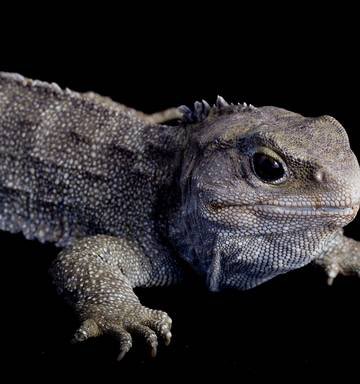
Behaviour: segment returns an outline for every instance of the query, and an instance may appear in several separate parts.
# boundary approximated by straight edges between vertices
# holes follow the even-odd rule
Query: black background
[[[205,98],[212,103],[218,93],[233,102],[244,101],[257,105],[276,105],[311,116],[331,114],[343,123],[349,134],[353,149],[360,159],[358,125],[359,61],[356,50],[358,29],[351,16],[352,10],[345,14],[338,9],[323,9],[317,12],[313,9],[281,9],[245,8],[243,4],[208,6],[198,10],[183,3],[161,9],[167,13],[160,13],[142,5],[132,10],[87,8],[76,13],[72,8],[39,10],[36,16],[22,8],[2,13],[2,27],[7,22],[1,34],[0,69],[47,81],[55,81],[61,86],[80,91],[92,90],[145,112],[151,112]],[[167,311],[174,320],[172,346],[160,347],[157,359],[150,359],[141,340],[137,340],[133,349],[121,363],[116,363],[117,345],[115,340],[104,338],[73,346],[68,343],[77,323],[71,311],[57,298],[46,271],[58,251],[52,246],[24,240],[22,236],[0,233],[2,277],[2,348],[6,355],[5,364],[14,377],[21,375],[46,379],[67,378],[114,380],[138,379],[170,381],[179,378],[204,380],[218,377],[246,382],[261,377],[267,378],[282,377],[292,381],[297,378],[332,378],[336,375],[357,375],[359,362],[359,280],[354,277],[339,277],[332,287],[327,287],[324,271],[309,266],[279,277],[248,292],[208,293],[195,277],[189,286],[164,289],[138,290],[144,304]],[[360,221],[356,219],[346,230],[349,235],[359,240]]]

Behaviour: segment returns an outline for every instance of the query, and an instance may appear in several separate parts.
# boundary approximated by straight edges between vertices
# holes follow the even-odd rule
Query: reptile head
[[[182,175],[185,215],[190,219],[188,225],[198,225],[190,231],[200,231],[202,240],[212,238],[212,256],[215,249],[222,254],[218,258],[217,273],[227,270],[226,280],[231,283],[219,285],[245,287],[251,287],[276,275],[301,266],[313,259],[329,242],[334,233],[355,218],[360,202],[360,169],[356,158],[350,147],[347,135],[340,123],[330,116],[310,118],[275,107],[256,108],[245,105],[229,105],[222,99],[218,99],[217,105],[211,108],[206,104],[197,103],[192,114],[187,110],[189,143],[186,152]],[[214,272],[213,255],[204,267],[211,279]],[[193,240],[197,254],[201,254],[201,243]],[[240,283],[233,275],[237,273],[244,275]],[[248,251],[255,243],[257,248]]]

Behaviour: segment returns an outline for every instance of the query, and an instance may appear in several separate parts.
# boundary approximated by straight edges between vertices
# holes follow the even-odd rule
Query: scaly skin
[[[166,345],[170,344],[171,334],[171,319],[165,312],[153,310],[142,306],[133,291],[134,287],[159,286],[175,282],[175,277],[180,277],[180,271],[172,260],[163,259],[160,263],[153,263],[136,244],[130,243],[126,240],[114,237],[101,235],[82,239],[60,253],[52,268],[55,281],[59,291],[75,308],[82,322],[81,326],[75,334],[74,341],[80,341],[106,333],[114,334],[120,341],[120,351],[118,359],[122,358],[132,345],[131,333],[138,334],[144,337],[151,350],[151,354],[155,357],[157,349],[157,334],[163,338]]]
[[[119,360],[131,349],[132,335],[139,334],[145,338],[152,355],[156,354],[159,336],[168,344],[171,338],[171,319],[166,313],[143,307],[132,289],[136,287],[163,286],[176,283],[186,278],[182,260],[191,265],[206,280],[210,290],[229,288],[249,289],[276,276],[315,261],[326,269],[330,283],[338,273],[359,275],[360,243],[343,236],[342,228],[356,216],[360,201],[360,170],[343,127],[332,117],[309,118],[278,108],[227,104],[220,96],[212,108],[206,102],[196,103],[193,111],[183,107],[148,116],[92,93],[84,94],[61,90],[58,86],[29,80],[18,75],[0,74],[0,229],[24,234],[27,238],[53,242],[63,248],[50,270],[59,293],[75,308],[81,324],[73,339],[77,342],[109,332],[120,341]],[[181,115],[182,119],[171,127],[163,123]]]

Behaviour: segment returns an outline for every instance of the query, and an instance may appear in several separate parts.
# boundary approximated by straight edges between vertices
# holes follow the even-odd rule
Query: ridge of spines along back
[[[253,105],[245,103],[236,103],[238,104],[229,103],[222,97],[218,95],[215,103],[211,107],[208,102],[204,100],[200,101],[195,101],[193,109],[190,108],[185,105],[178,107],[179,110],[182,114],[181,122],[189,124],[200,123],[208,117],[210,113],[214,113],[215,115],[219,115],[229,113],[252,111],[257,109]]]

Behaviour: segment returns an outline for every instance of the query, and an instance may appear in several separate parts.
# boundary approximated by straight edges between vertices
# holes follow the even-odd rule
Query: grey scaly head
[[[188,130],[189,144],[185,152],[182,173],[183,206],[176,221],[182,223],[182,228],[174,230],[174,237],[178,239],[185,258],[206,276],[211,289],[217,290],[229,287],[244,289],[250,288],[277,275],[302,266],[326,253],[339,236],[339,230],[355,218],[360,202],[360,172],[357,160],[350,148],[347,135],[340,123],[330,116],[310,118],[276,107],[255,107],[245,104],[231,105],[219,96],[216,103],[212,108],[205,102],[196,102],[192,111],[186,107],[181,107]]]

